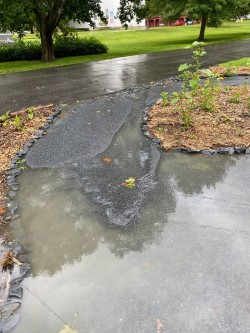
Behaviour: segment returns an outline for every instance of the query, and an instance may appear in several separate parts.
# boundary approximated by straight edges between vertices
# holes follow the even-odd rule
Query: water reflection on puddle
[[[20,225],[12,225],[12,237],[18,239],[30,249],[29,257],[32,267],[30,276],[24,280],[24,293],[21,310],[21,322],[12,332],[17,333],[59,333],[65,325],[72,324],[76,318],[75,327],[79,333],[155,333],[159,322],[164,326],[163,333],[201,333],[248,332],[250,325],[248,309],[249,301],[250,252],[249,247],[250,156],[219,156],[191,155],[176,153],[163,153],[141,133],[141,111],[157,100],[163,87],[157,86],[137,92],[124,92],[113,98],[107,96],[84,104],[67,118],[59,120],[51,130],[50,134],[39,141],[28,154],[26,161],[38,169],[26,169],[19,178],[20,188],[17,199],[20,209]],[[120,184],[131,176],[136,176],[136,187],[128,190]],[[112,163],[106,164],[102,161],[106,157],[112,158]],[[112,117],[105,112],[107,108],[113,110]],[[92,110],[102,110],[96,118]],[[55,167],[50,169],[41,168],[41,165]],[[94,123],[93,128],[88,128],[87,123]],[[108,126],[117,119],[115,126]],[[168,91],[176,87],[170,85]]]
[[[19,178],[21,189],[18,196],[18,201],[21,208],[21,227],[12,230],[13,237],[20,239],[31,251],[29,255],[32,267],[31,276],[24,281],[24,293],[21,322],[12,332],[19,333],[59,332],[65,324],[71,324],[78,312],[75,328],[81,333],[87,332],[100,333],[147,333],[156,332],[156,320],[160,319],[164,326],[166,332],[183,332],[186,326],[188,332],[197,332],[196,327],[203,328],[203,332],[211,332],[211,327],[221,324],[211,307],[211,303],[220,304],[224,326],[234,313],[229,300],[234,297],[233,287],[238,274],[242,278],[248,272],[243,272],[240,264],[249,239],[240,238],[249,228],[247,217],[247,208],[250,197],[249,184],[250,156],[217,156],[176,154],[162,154],[155,177],[156,185],[144,199],[143,205],[131,224],[122,228],[110,224],[105,213],[105,208],[91,201],[93,197],[82,188],[79,174],[72,171],[47,169],[37,170],[26,169]],[[146,164],[147,157],[142,152],[139,160]],[[236,274],[230,272],[231,265],[238,265]],[[230,264],[225,259],[226,250],[229,256],[233,255]],[[227,285],[222,293],[218,292],[223,284]],[[216,268],[223,263],[224,267],[221,272]],[[242,315],[242,327],[247,324]],[[244,303],[244,294],[240,302]]]

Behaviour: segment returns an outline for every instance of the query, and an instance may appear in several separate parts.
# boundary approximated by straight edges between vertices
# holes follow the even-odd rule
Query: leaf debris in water
[[[122,186],[129,188],[134,188],[135,186],[136,177],[131,177],[127,179],[123,182],[122,181]]]
[[[64,325],[64,327],[57,333],[78,333],[78,331],[73,328],[72,328],[68,325]]]
[[[110,157],[106,156],[103,158],[103,162],[107,164],[111,163],[112,161],[112,159]]]

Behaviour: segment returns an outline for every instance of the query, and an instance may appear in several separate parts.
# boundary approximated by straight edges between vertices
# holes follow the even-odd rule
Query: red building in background
[[[164,26],[180,26],[185,24],[185,21],[186,17],[184,16],[182,17],[178,20],[171,22],[165,22],[164,24],[162,17],[158,16],[154,16],[156,17],[150,17],[152,18],[148,19],[149,21],[149,28]],[[146,20],[146,27],[147,25],[147,18]]]

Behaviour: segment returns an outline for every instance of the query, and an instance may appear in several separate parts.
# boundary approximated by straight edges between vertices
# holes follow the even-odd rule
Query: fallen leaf
[[[163,325],[159,319],[157,319],[156,322],[156,326],[157,330],[156,333],[162,333],[163,331]]]
[[[0,215],[3,215],[5,213],[5,209],[1,208],[0,209]]]
[[[79,333],[74,329],[72,328],[68,325],[64,325],[64,327],[57,333]]]
[[[9,250],[5,255],[3,259],[0,262],[0,266],[2,266],[3,271],[9,269],[11,269],[13,267],[14,263],[19,264],[17,265],[22,265],[22,263],[15,258],[12,251]]]
[[[112,162],[112,159],[111,158],[106,156],[106,157],[103,158],[103,162],[107,164],[108,164]]]
[[[131,177],[127,179],[123,182],[122,183],[121,185],[128,188],[132,188],[135,187],[135,183],[136,177]]]

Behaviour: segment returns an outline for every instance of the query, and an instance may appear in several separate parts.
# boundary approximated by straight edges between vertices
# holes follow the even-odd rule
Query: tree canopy
[[[31,22],[34,22],[40,33],[42,49],[42,60],[49,61],[54,60],[53,41],[53,34],[61,23],[73,20],[80,22],[88,22],[93,25],[92,17],[98,15],[105,23],[106,19],[100,7],[100,0],[4,0],[0,0],[0,30],[4,31],[19,32],[23,31],[27,25],[32,26]],[[221,25],[223,19],[233,17],[244,15],[250,12],[250,0],[152,0],[120,0],[120,6],[117,15],[121,22],[125,25],[136,16],[138,22],[150,15],[161,15],[167,21],[178,19],[182,15],[187,15],[193,19],[201,20],[201,26],[199,39],[204,40],[205,29],[206,25],[217,27]]]
[[[106,20],[104,14],[101,9],[99,0],[21,0],[0,0],[0,30],[4,31],[9,30],[12,32],[21,32],[29,23],[32,18],[35,22],[40,34],[42,47],[42,60],[49,61],[54,60],[53,41],[52,35],[63,20],[69,21],[72,20],[87,22],[94,26],[92,19],[96,14],[104,21]]]
[[[124,23],[131,20],[131,16],[137,15],[138,19],[145,17],[145,9],[147,9],[147,13],[157,16],[162,16],[165,21],[172,21],[180,18],[180,16],[185,15],[195,20],[201,20],[201,27],[199,37],[200,40],[204,40],[205,28],[206,26],[219,27],[222,23],[224,19],[228,19],[234,17],[238,17],[250,13],[250,0],[173,0],[147,0],[145,6],[145,2],[140,0],[121,0],[121,5],[118,13],[120,20]]]

